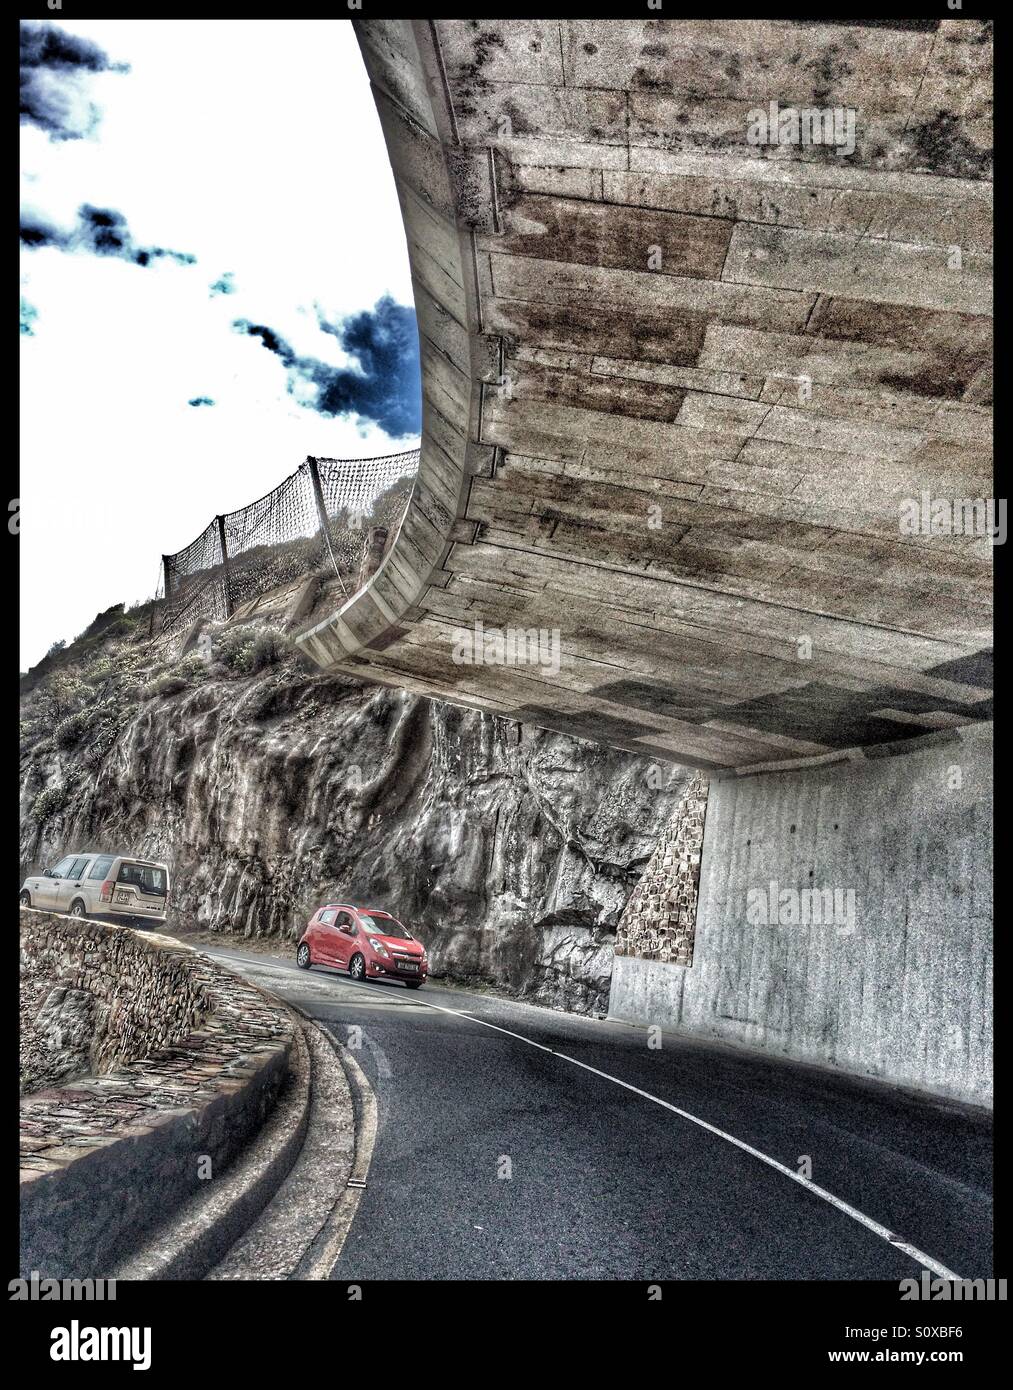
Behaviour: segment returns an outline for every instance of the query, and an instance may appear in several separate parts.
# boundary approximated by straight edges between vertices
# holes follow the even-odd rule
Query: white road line
[[[924,1268],[947,1281],[961,1282],[960,1277],[926,1254],[850,1204],[771,1156],[691,1113],[630,1083],[526,1037],[465,1012],[436,1005],[424,1000],[413,1000],[432,1009],[462,1018],[501,1033],[543,1051],[625,1089],[671,1112],[720,1138],[779,1172],[854,1220],[895,1248],[906,1254]]]

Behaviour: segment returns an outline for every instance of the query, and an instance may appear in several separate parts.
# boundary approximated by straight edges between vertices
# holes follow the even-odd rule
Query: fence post
[[[343,592],[345,592],[344,586],[337,563],[333,548],[329,522],[322,490],[316,457],[307,456],[306,464],[310,477],[319,520],[333,569],[342,585]]]
[[[358,581],[358,586],[361,590],[368,581],[377,571],[382,561],[388,535],[387,527],[373,527],[368,530],[366,543],[361,562]]]
[[[166,600],[170,598],[171,594],[171,574],[172,574],[169,556],[163,554],[162,559],[163,574],[164,596]]]
[[[230,572],[225,527],[225,516],[220,514],[216,518],[218,526],[223,569],[223,586],[225,602],[226,617],[231,617],[233,609],[230,587]]]

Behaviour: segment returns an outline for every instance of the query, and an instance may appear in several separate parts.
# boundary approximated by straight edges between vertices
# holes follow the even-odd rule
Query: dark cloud
[[[69,231],[59,228],[38,213],[22,211],[20,227],[20,243],[31,250],[51,246],[67,252],[81,252],[117,258],[145,267],[160,258],[169,258],[181,264],[193,264],[196,258],[192,255],[158,247],[140,247],[134,242],[123,214],[111,209],[102,209],[86,204],[79,209],[77,225]]]
[[[211,298],[220,295],[230,295],[236,292],[234,282],[234,277],[232,272],[225,272],[220,278],[209,287]]]
[[[421,422],[421,404],[418,336],[414,308],[397,304],[390,296],[381,297],[374,308],[335,322],[319,318],[320,329],[336,337],[344,351],[359,362],[359,371],[340,367],[298,353],[271,328],[244,320],[234,321],[235,330],[257,338],[284,363],[289,372],[289,391],[300,379],[317,387],[313,400],[302,403],[326,416],[356,416],[377,423],[390,437],[399,438],[419,434]]]
[[[188,404],[192,407],[199,407],[204,406],[211,407],[215,405],[215,401],[211,398],[206,396],[197,396],[189,400]]]
[[[46,132],[52,140],[80,139],[92,133],[100,120],[100,110],[87,94],[86,86],[88,74],[129,71],[129,65],[113,63],[98,45],[67,33],[53,24],[20,22],[20,119],[22,124],[33,124]]]
[[[21,296],[20,301],[20,334],[34,337],[34,329],[33,324],[37,316],[37,309]]]

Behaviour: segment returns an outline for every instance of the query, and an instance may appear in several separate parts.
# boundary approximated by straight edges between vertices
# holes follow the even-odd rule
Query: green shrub
[[[140,699],[145,700],[161,697],[166,697],[180,693],[189,688],[189,682],[184,678],[170,674],[163,674],[140,688]]]
[[[231,672],[238,675],[251,675],[282,660],[288,648],[286,640],[277,629],[270,628],[258,629],[247,627],[227,629],[219,634],[215,642],[214,653],[217,660]]]
[[[60,672],[46,679],[39,689],[36,704],[45,709],[46,717],[54,723],[77,709],[90,694],[88,687],[76,676],[66,672]]]
[[[176,666],[173,674],[191,684],[198,684],[207,679],[209,672],[209,664],[200,654],[195,652],[182,659]]]
[[[40,824],[63,808],[66,803],[67,797],[66,789],[61,783],[42,790],[35,799],[32,806],[32,817]]]
[[[75,746],[94,721],[95,715],[93,710],[85,708],[67,716],[58,723],[53,732],[54,741],[58,747],[68,749]]]
[[[94,687],[109,680],[116,673],[116,665],[110,657],[102,657],[95,661],[84,673],[84,679],[87,684]]]
[[[199,653],[192,653],[169,668],[157,667],[147,683],[139,687],[134,683],[134,698],[146,700],[162,696],[174,695],[204,682],[209,676],[209,665]],[[130,698],[131,683],[126,681],[118,693],[122,701]]]

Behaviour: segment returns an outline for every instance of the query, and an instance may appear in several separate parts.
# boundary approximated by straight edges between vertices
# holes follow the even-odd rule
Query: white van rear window
[[[161,867],[147,864],[124,862],[120,868],[117,882],[136,886],[143,893],[166,896],[166,873]]]

